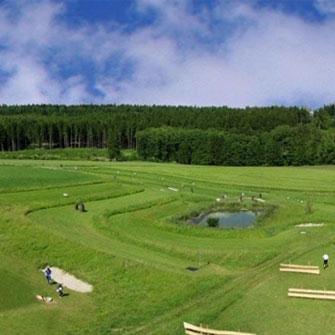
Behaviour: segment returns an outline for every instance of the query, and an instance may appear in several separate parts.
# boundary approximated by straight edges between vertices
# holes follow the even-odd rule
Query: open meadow
[[[335,301],[288,298],[288,288],[298,288],[335,290],[335,224],[335,168],[329,167],[221,167],[133,162],[114,163],[109,162],[19,160],[3,160],[0,165],[0,335],[65,334],[180,335],[184,333],[183,321],[216,329],[238,330],[262,335],[333,334],[335,321]],[[254,197],[262,198],[263,214],[259,216],[254,226],[246,229],[222,229],[196,226],[186,222],[188,217],[214,206],[249,208],[255,205]],[[40,270],[47,264],[58,267],[93,285],[92,293],[81,293],[65,289],[69,296],[58,298],[53,285],[48,285]],[[279,272],[279,263],[320,265],[321,275]],[[36,294],[54,297],[53,303],[46,304],[35,299]],[[325,252],[330,255],[330,266],[325,271],[322,267],[322,256]],[[295,226],[304,223],[324,223],[323,227],[299,228]],[[75,203],[80,200],[85,204],[86,212],[75,211]],[[198,271],[188,271],[189,266]]]

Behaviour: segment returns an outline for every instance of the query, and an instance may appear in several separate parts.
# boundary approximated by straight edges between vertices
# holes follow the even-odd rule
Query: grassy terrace
[[[238,330],[260,334],[332,334],[335,320],[335,302],[287,298],[288,287],[335,290],[334,240],[335,169],[330,167],[286,168],[244,168],[189,166],[135,162],[120,163],[77,161],[3,160],[0,164],[0,334],[9,334],[152,334],[183,335],[182,321],[206,325],[212,328]],[[227,230],[192,226],[177,219],[188,213],[197,212],[215,204],[215,199],[227,193],[229,202],[237,200],[242,192],[248,197],[262,193],[267,205],[273,205],[275,209],[271,214],[258,221],[253,228],[242,230]],[[39,269],[47,263],[60,267],[93,285],[93,293],[83,294],[70,291],[70,295],[61,300],[56,297],[54,287],[47,285]],[[326,252],[330,255],[330,267],[319,276],[278,272],[280,262],[321,265],[321,255]],[[50,295],[56,298],[54,304],[46,305],[34,299],[36,294]],[[295,228],[296,223],[324,222],[326,226],[319,228]],[[85,203],[88,212],[82,213],[74,210],[74,204],[79,199]],[[197,272],[186,271],[187,266],[199,267]],[[308,202],[312,205],[312,211],[306,211]],[[244,200],[241,206],[247,206],[249,200]],[[168,187],[177,188],[178,192],[171,191]]]

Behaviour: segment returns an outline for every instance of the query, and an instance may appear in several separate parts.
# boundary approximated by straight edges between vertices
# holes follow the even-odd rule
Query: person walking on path
[[[63,287],[61,283],[60,282],[57,286],[56,291],[59,295],[61,297],[65,296],[64,295]]]
[[[44,270],[44,274],[48,282],[48,284],[51,284],[52,282],[51,274],[52,272],[49,266],[47,266]]]
[[[323,268],[326,269],[329,265],[329,256],[326,254],[324,254],[322,258],[323,258]]]

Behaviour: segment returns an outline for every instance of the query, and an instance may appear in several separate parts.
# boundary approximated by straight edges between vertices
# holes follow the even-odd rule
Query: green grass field
[[[298,334],[332,334],[335,322],[335,302],[287,298],[288,287],[335,290],[335,237],[334,213],[335,207],[335,169],[331,167],[270,168],[185,166],[181,165],[135,162],[51,161],[2,159],[0,166],[0,334],[106,334],[183,335],[182,321],[206,325],[212,328],[251,332],[261,335]],[[215,199],[227,193],[227,203],[236,202],[242,192],[248,197],[262,193],[266,207],[273,209],[251,228],[243,230],[227,230],[193,226],[184,222],[181,218],[215,205]],[[68,291],[70,295],[61,299],[56,296],[53,285],[48,286],[40,270],[46,263],[62,268],[94,286],[93,293],[84,294]],[[321,265],[323,252],[330,254],[330,267],[318,276],[278,272],[280,262]],[[36,300],[35,294],[49,295],[55,298],[55,303],[47,305]],[[308,222],[325,223],[322,228],[296,228],[296,224]],[[75,211],[74,204],[79,199],[86,204],[87,213]],[[251,200],[243,200],[241,207],[251,206]],[[200,268],[195,273],[185,269],[189,266]],[[312,204],[312,210],[307,211],[307,203]],[[178,192],[171,191],[168,187],[177,188]]]

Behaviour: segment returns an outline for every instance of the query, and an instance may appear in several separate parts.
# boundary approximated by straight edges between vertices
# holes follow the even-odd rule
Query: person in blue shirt
[[[52,283],[52,279],[51,276],[52,272],[49,266],[47,266],[44,270],[44,274],[48,282],[48,284],[51,284]]]

